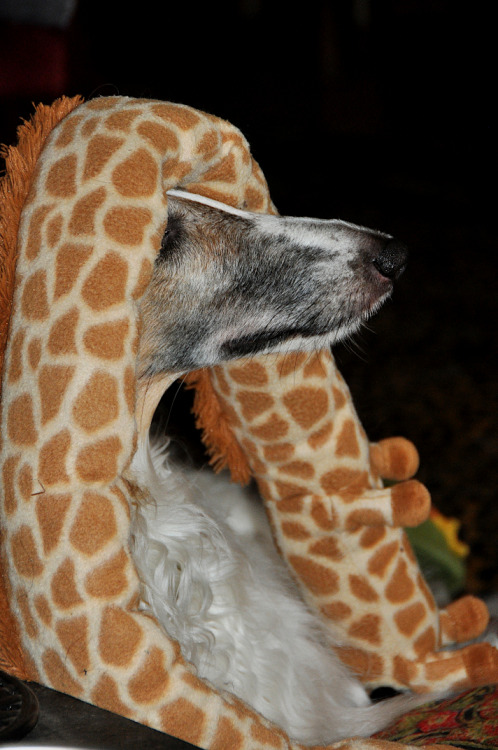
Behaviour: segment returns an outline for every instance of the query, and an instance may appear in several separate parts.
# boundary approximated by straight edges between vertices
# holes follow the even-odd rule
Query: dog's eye
[[[182,230],[181,225],[181,220],[176,216],[170,216],[168,220],[167,226],[162,238],[160,252],[160,256],[165,258],[172,253],[181,241]]]

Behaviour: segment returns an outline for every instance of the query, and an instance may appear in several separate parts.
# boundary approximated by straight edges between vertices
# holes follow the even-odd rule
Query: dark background
[[[61,94],[91,96],[119,94],[164,99],[188,104],[230,120],[244,132],[268,179],[273,199],[281,213],[341,218],[391,232],[410,245],[410,264],[391,300],[355,341],[336,349],[336,357],[353,393],[362,420],[372,440],[401,433],[417,443],[422,461],[419,477],[430,489],[437,508],[462,520],[461,537],[471,544],[467,590],[484,594],[498,591],[498,469],[496,309],[495,188],[495,122],[491,104],[496,94],[490,3],[459,4],[448,0],[354,0],[350,2],[243,0],[207,3],[157,3],[146,0],[126,6],[101,0],[81,0],[72,7],[71,0],[0,0],[0,142],[13,142],[19,118],[31,115],[31,102],[49,101]]]

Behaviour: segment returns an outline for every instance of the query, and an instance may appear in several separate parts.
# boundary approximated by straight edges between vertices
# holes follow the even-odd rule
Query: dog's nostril
[[[405,269],[408,256],[408,251],[406,246],[402,243],[396,240],[390,240],[379,253],[373,261],[373,264],[379,272],[385,277],[391,279],[397,279]]]

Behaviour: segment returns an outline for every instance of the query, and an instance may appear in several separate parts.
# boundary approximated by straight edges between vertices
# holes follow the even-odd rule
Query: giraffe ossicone
[[[146,411],[145,396],[136,393],[135,368],[140,338],[138,304],[149,280],[167,218],[167,190],[179,186],[232,205],[265,212],[274,211],[263,176],[240,132],[227,122],[182,105],[112,96],[83,103],[80,98],[60,100],[50,107],[38,106],[32,121],[20,127],[18,145],[4,150],[7,170],[0,184],[0,349],[2,353],[1,452],[0,667],[212,750],[298,748],[283,732],[229,694],[222,694],[200,680],[156,622],[138,610],[139,581],[129,550],[130,505],[141,492],[127,473]],[[209,410],[221,417],[207,440],[218,461],[227,460],[238,475],[257,475],[281,549],[319,609],[349,606],[335,597],[340,574],[333,571],[336,524],[340,522],[350,539],[360,540],[366,566],[356,585],[356,603],[377,595],[368,575],[367,557],[388,524],[395,525],[410,505],[412,516],[423,515],[427,499],[417,484],[391,505],[370,466],[366,440],[355,418],[338,426],[336,418],[344,389],[328,353],[291,363],[302,383],[280,389],[289,360],[263,357],[195,375],[205,431]],[[278,410],[252,415],[242,392],[266,388],[250,369],[264,377],[278,372]],[[336,478],[351,467],[332,468],[341,456],[364,464],[359,484],[350,483],[341,500],[350,510],[339,518],[329,501]],[[354,750],[393,747],[392,743],[353,739],[329,746]],[[354,494],[372,479],[372,491],[355,517]],[[306,448],[292,445],[291,424],[306,432]],[[314,463],[328,445],[331,462],[327,472]],[[384,558],[371,573],[374,577],[390,566]],[[309,480],[318,485],[311,495],[302,489]],[[389,446],[378,455],[389,463]],[[151,391],[156,399],[167,380]],[[451,632],[451,612],[442,632]],[[355,628],[361,639],[369,624]],[[423,596],[424,613],[429,607],[429,596]]]

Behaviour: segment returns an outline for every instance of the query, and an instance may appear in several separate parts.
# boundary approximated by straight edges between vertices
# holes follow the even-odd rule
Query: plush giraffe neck
[[[329,627],[344,645],[338,653],[371,687],[386,685],[422,691],[466,685],[484,684],[498,677],[498,653],[485,643],[451,652],[438,651],[441,645],[474,637],[483,631],[488,619],[484,604],[468,596],[440,613],[418,567],[403,527],[416,525],[426,519],[431,503],[426,489],[416,480],[404,481],[384,489],[380,476],[399,480],[412,476],[418,466],[418,455],[409,441],[399,438],[371,446],[359,420],[348,389],[329,352],[270,355],[216,368],[212,378],[223,414],[244,453],[264,499],[277,546],[287,560],[306,600],[323,615]]]

